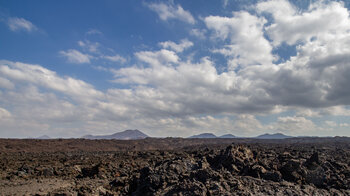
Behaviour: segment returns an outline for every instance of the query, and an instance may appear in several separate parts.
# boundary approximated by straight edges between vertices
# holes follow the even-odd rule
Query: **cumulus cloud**
[[[208,114],[229,112],[230,113],[251,112],[268,111],[273,109],[274,105],[262,105],[258,103],[261,95],[257,91],[255,95],[249,95],[253,98],[249,98],[244,94],[252,92],[249,82],[239,77],[233,72],[226,72],[218,74],[213,62],[208,58],[203,58],[199,63],[182,62],[178,62],[177,58],[168,58],[162,62],[149,57],[150,56],[154,57],[155,54],[161,54],[159,50],[156,52],[144,52],[140,54],[146,54],[141,60],[150,64],[150,67],[130,67],[117,70],[112,70],[116,77],[115,82],[126,83],[132,83],[146,86],[138,90],[134,93],[141,91],[147,91],[147,95],[156,95],[162,98],[162,101],[171,107],[173,111],[167,111],[175,115],[191,115],[204,113]],[[169,66],[165,63],[172,59],[176,66]],[[131,94],[130,98],[138,96]],[[153,86],[153,88],[145,87],[149,85]],[[178,114],[174,111],[180,112]],[[257,103],[253,103],[255,100]]]
[[[154,52],[152,51],[143,51],[135,53],[135,56],[141,61],[149,64],[153,66],[158,66],[169,65],[169,63],[177,63],[179,60],[179,58],[175,52],[169,50],[163,49],[162,50]]]
[[[103,58],[110,61],[115,62],[125,63],[127,61],[126,58],[123,57],[117,54],[113,56],[102,56],[102,58]]]
[[[255,135],[271,130],[282,130],[288,133],[294,133],[300,130],[309,130],[311,123],[305,118],[298,117],[280,118],[278,124],[266,126],[261,124],[251,113],[261,110],[265,112],[271,110],[255,104],[243,95],[235,95],[245,88],[244,84],[237,81],[235,85],[231,86],[231,79],[235,75],[217,74],[212,62],[207,59],[203,60],[196,64],[184,63],[176,67],[162,66],[152,66],[135,75],[134,71],[138,71],[137,67],[114,70],[115,74],[120,74],[118,82],[133,83],[141,85],[131,89],[109,89],[104,93],[96,90],[89,84],[72,78],[59,76],[55,73],[38,65],[9,62],[1,62],[0,76],[6,78],[12,82],[16,82],[16,89],[9,89],[0,95],[1,103],[8,105],[16,115],[18,124],[8,121],[5,126],[12,130],[22,130],[35,129],[45,133],[49,130],[58,131],[56,134],[68,133],[77,136],[85,134],[77,129],[83,129],[87,131],[104,133],[117,127],[121,129],[133,127],[138,127],[158,136],[188,136],[203,131],[215,132],[216,134],[233,133],[243,136]],[[71,127],[63,130],[57,123]],[[215,117],[215,114],[221,114],[225,117]],[[232,114],[237,114],[237,117],[232,119]],[[60,94],[66,95],[61,98]],[[160,73],[159,69],[165,72]]]
[[[96,89],[91,85],[80,80],[69,77],[61,77],[54,72],[39,65],[26,64],[17,62],[0,61],[0,77],[17,84],[11,88],[1,89],[0,94],[0,105],[6,105],[9,109],[0,108],[0,116],[2,132],[1,137],[8,136],[32,137],[33,134],[38,135],[45,133],[54,136],[79,136],[77,134],[85,122],[95,118],[97,112],[96,106],[100,101],[104,99],[104,94]]]
[[[1,77],[0,78],[0,87],[3,88],[9,89],[13,89],[15,85],[10,81],[8,79]]]
[[[238,115],[236,119],[235,118],[234,123],[230,130],[232,130],[234,133],[245,136],[256,135],[264,133],[268,130],[266,126],[262,125],[260,121],[256,119],[254,115],[246,114],[240,114],[242,115]]]
[[[34,84],[70,95],[74,98],[87,100],[103,96],[103,93],[95,89],[89,84],[83,81],[68,77],[63,78],[59,76],[54,72],[43,67],[39,65],[34,65],[16,62],[4,61],[0,61],[0,76],[5,77],[14,81]]]
[[[8,26],[9,27],[11,31],[19,32],[20,31],[32,32],[38,30],[38,28],[33,24],[29,21],[23,18],[13,17],[9,18],[8,18],[7,22]]]
[[[78,64],[86,63],[90,63],[90,59],[93,57],[87,54],[82,53],[77,50],[73,49],[70,49],[66,51],[60,51],[59,53],[63,56],[67,58],[68,62]]]
[[[276,132],[282,132],[287,134],[296,135],[304,135],[305,133],[312,134],[318,134],[318,132],[321,128],[317,126],[310,120],[303,117],[295,116],[288,116],[286,117],[278,117],[278,118],[277,122],[271,125]]]
[[[264,36],[263,29],[264,25],[267,21],[264,19],[250,14],[250,13],[243,11],[239,12],[234,12],[233,17],[209,16],[204,19],[204,21],[208,29],[214,30],[214,36],[219,39],[224,40],[230,40],[224,48],[214,49],[213,52],[221,53],[226,56],[231,57],[229,62],[231,69],[235,69],[238,66],[242,66],[262,64],[271,64],[275,57],[271,54],[272,46]]]
[[[273,45],[278,45],[283,42],[285,42],[291,45],[296,43],[298,41],[306,41],[312,39],[310,38],[321,36],[328,32],[343,30],[348,29],[349,25],[349,21],[348,19],[349,15],[348,11],[341,2],[332,1],[328,2],[321,1],[310,4],[309,8],[306,11],[300,12],[286,0],[274,0],[272,1],[262,2],[257,5],[257,11],[270,13],[273,17],[274,21],[271,25],[266,28],[267,32],[273,41]]]
[[[192,29],[190,32],[190,34],[200,39],[204,39],[206,38],[205,33],[206,35],[206,30],[204,29],[200,30],[202,29]]]
[[[75,127],[71,125],[88,119],[86,114],[89,112],[82,107],[78,107],[68,101],[58,97],[52,90],[46,90],[47,92],[40,92],[39,88],[30,84],[26,85],[16,85],[21,86],[10,91],[6,91],[0,95],[1,103],[6,103],[7,107],[9,107],[12,114],[10,118],[0,118],[2,132],[0,133],[1,137],[31,137],[44,134],[48,134],[51,136],[55,136],[68,137],[72,134],[76,136],[72,131]],[[66,128],[65,130],[61,128]]]
[[[193,46],[193,43],[190,41],[186,39],[184,39],[180,41],[181,42],[177,44],[177,43],[171,41],[161,42],[160,41],[159,45],[166,49],[171,49],[175,51],[176,52],[182,52],[186,49]]]
[[[180,5],[167,4],[163,3],[152,3],[146,5],[152,10],[156,12],[161,20],[166,21],[170,19],[177,19],[187,23],[193,24],[196,22],[194,18],[189,11],[184,10]]]
[[[350,116],[350,110],[345,106],[331,106],[333,107],[320,108],[316,109],[304,108],[299,108],[297,109],[298,113],[298,115],[302,116],[311,117],[331,116]]]

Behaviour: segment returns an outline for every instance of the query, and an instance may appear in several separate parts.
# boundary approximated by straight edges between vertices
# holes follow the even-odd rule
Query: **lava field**
[[[160,139],[149,138],[142,140],[125,141],[115,140],[83,140],[79,139],[27,140],[0,139],[0,195],[180,195],[319,195],[350,195],[350,138],[295,138],[279,140],[229,139],[192,139],[170,138]]]

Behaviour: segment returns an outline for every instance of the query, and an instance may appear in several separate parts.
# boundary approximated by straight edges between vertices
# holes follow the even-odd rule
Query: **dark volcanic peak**
[[[281,133],[269,134],[268,133],[266,134],[260,135],[255,138],[262,139],[281,139],[292,138],[292,136],[288,136]]]
[[[90,139],[113,139],[126,140],[143,139],[149,136],[147,135],[142,132],[138,130],[126,130],[124,131],[115,133],[111,135],[101,135],[97,136],[91,135],[86,135],[81,138]]]
[[[128,138],[141,139],[148,137],[149,136],[140,131],[136,129],[134,130],[126,130],[122,132],[116,133],[110,136],[115,137],[116,137],[128,139]]]
[[[226,134],[219,137],[220,138],[236,138],[236,136],[231,134]]]
[[[211,133],[203,133],[201,134],[195,135],[188,137],[191,138],[217,138],[217,136]]]

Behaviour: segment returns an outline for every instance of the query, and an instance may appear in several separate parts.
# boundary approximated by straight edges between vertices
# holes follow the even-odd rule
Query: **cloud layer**
[[[345,122],[328,121],[324,123],[316,122],[326,116],[350,117],[350,88],[347,87],[350,82],[350,20],[347,8],[340,2],[315,2],[306,9],[301,10],[285,0],[262,1],[245,11],[232,12],[231,16],[210,15],[203,17],[201,21],[196,21],[190,12],[185,10],[179,5],[161,3],[146,4],[150,9],[156,12],[161,20],[178,19],[193,26],[189,34],[200,38],[195,41],[185,38],[178,41],[167,40],[158,43],[158,48],[138,51],[131,55],[133,65],[127,65],[127,59],[117,54],[109,55],[103,54],[100,43],[86,40],[77,42],[83,52],[73,49],[58,52],[71,63],[88,63],[97,58],[123,64],[126,66],[100,69],[112,73],[111,81],[117,86],[102,91],[87,82],[68,76],[62,76],[42,66],[10,61],[0,61],[0,117],[2,126],[7,130],[4,134],[10,135],[13,129],[26,135],[25,130],[37,130],[38,135],[50,131],[57,135],[78,136],[88,133],[107,133],[116,129],[138,128],[153,136],[187,136],[201,132],[213,132],[217,134],[232,133],[243,136],[249,136],[269,132],[282,132],[293,135],[349,135],[346,129],[349,125]],[[196,49],[197,42],[210,42],[215,46],[197,59],[189,50]],[[284,61],[280,60],[278,50],[283,44],[295,48],[297,54]],[[226,64],[222,65],[215,60],[215,55],[221,56]],[[202,21],[202,27],[195,26]],[[261,120],[270,117],[274,120]]]

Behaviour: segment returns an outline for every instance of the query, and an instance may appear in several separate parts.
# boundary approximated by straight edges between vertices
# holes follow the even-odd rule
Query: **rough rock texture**
[[[298,143],[292,143],[284,141],[276,142],[236,142],[240,140],[234,140],[233,144],[192,146],[188,149],[185,145],[173,150],[165,150],[123,151],[101,151],[93,152],[89,151],[35,152],[16,152],[0,151],[0,185],[1,195],[206,195],[343,195],[350,195],[350,142],[346,140],[342,142],[336,141],[325,143],[314,142],[310,140],[306,142],[302,140]]]

